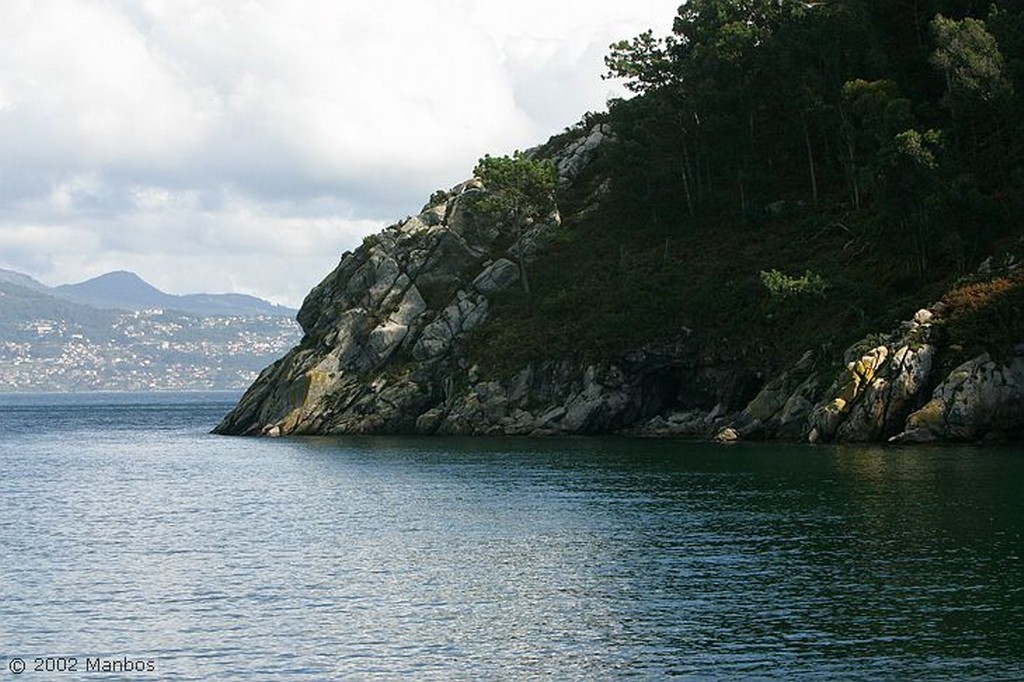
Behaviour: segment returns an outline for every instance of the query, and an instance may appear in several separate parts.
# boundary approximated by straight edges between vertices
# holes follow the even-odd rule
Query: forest
[[[691,0],[681,7],[671,36],[656,38],[650,33],[614,45],[606,61],[611,75],[628,78],[628,87],[643,96],[613,103],[612,117],[624,140],[622,168],[631,170],[627,188],[634,199],[652,208],[651,220],[697,220],[732,210],[749,217],[782,200],[827,210],[869,211],[873,228],[909,243],[908,257],[920,275],[934,258],[962,269],[982,251],[1000,223],[1016,219],[1021,168],[1020,103],[1024,22],[1021,11],[967,2],[841,0],[837,2]]]
[[[622,78],[635,96],[609,102],[608,112],[590,113],[549,146],[604,122],[615,136],[589,178],[558,196],[564,222],[557,241],[531,269],[532,291],[504,295],[474,351],[485,364],[511,367],[531,359],[583,352],[604,355],[685,330],[775,366],[816,345],[838,348],[872,330],[888,327],[941,298],[947,304],[953,345],[997,352],[1024,338],[1022,277],[1017,265],[1024,249],[1024,119],[1019,114],[1024,85],[1024,13],[1018,2],[954,0],[691,0],[680,6],[670,36],[648,32],[613,44],[606,58],[608,77]]]

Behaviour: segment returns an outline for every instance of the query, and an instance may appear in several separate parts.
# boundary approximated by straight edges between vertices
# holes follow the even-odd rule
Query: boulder
[[[1024,358],[1015,357],[1007,363],[997,363],[986,353],[957,366],[933,392],[930,400],[922,407],[910,415],[902,432],[892,438],[893,442],[914,443],[940,441],[975,441],[987,438],[1012,436],[1024,433]]]
[[[506,258],[500,258],[485,267],[483,271],[473,280],[472,285],[477,291],[485,295],[506,290],[520,280],[519,266]]]
[[[820,378],[816,372],[817,357],[813,351],[807,351],[795,365],[767,382],[730,425],[737,434],[758,433],[767,438],[775,437],[781,434],[806,433],[805,424],[813,402],[818,398]]]
[[[559,185],[563,187],[571,185],[594,160],[600,148],[611,136],[610,127],[606,124],[596,124],[586,134],[577,139],[561,152],[556,162]]]

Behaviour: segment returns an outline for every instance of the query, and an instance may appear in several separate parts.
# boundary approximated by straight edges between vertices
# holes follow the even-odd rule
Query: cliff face
[[[567,358],[529,363],[500,379],[469,363],[466,342],[490,315],[496,294],[522,285],[532,263],[559,230],[558,211],[526,220],[498,219],[477,209],[490,190],[475,178],[435,198],[420,214],[392,225],[343,256],[337,268],[309,293],[297,317],[305,334],[300,344],[262,374],[214,432],[251,435],[391,433],[509,435],[623,432],[638,435],[683,435],[723,440],[778,438],[807,441],[948,441],[1020,436],[1024,431],[1024,345],[1018,345],[1015,357],[996,360],[986,354],[951,363],[941,304],[922,310],[896,330],[868,337],[850,347],[840,360],[809,352],[790,369],[768,376],[764,359],[749,358],[722,342],[697,342],[689,330],[596,362]],[[571,186],[600,151],[608,132],[600,125],[553,152],[560,187]]]
[[[522,284],[522,271],[545,246],[560,221],[557,211],[528,223],[496,221],[474,210],[475,200],[490,191],[476,178],[454,188],[419,214],[389,227],[343,257],[337,268],[309,293],[297,317],[305,335],[300,344],[262,374],[214,431],[223,434],[261,435],[369,433],[508,434],[602,433],[632,427],[670,408],[684,406],[712,416],[701,428],[708,428],[730,410],[738,410],[758,384],[738,360],[720,352],[714,359],[700,353],[685,337],[647,346],[602,362],[583,363],[570,359],[529,364],[507,379],[484,379],[479,369],[468,364],[464,347],[468,336],[488,317],[494,295]],[[559,186],[570,185],[590,164],[608,133],[599,125],[554,153]]]
[[[415,429],[418,417],[446,397],[459,364],[459,343],[488,315],[489,295],[520,282],[520,267],[506,256],[522,256],[524,262],[559,218],[552,213],[544,223],[528,226],[491,223],[473,214],[468,197],[484,190],[478,181],[454,187],[448,199],[367,239],[361,247],[344,255],[337,269],[311,291],[297,316],[305,335],[299,345],[263,373],[217,429],[221,433],[262,434],[407,432]]]
[[[488,316],[493,295],[522,283],[524,271],[560,223],[557,210],[537,221],[496,220],[475,210],[475,198],[490,191],[476,178],[454,188],[420,213],[388,228],[343,257],[337,269],[311,291],[297,316],[305,334],[300,344],[264,372],[214,431],[226,434],[276,435],[327,433],[527,433],[535,431],[604,431],[630,424],[650,401],[641,394],[650,389],[638,378],[614,364],[577,367],[569,361],[526,367],[509,382],[479,382],[476,369],[468,367],[463,350],[466,337]],[[601,125],[555,153],[559,184],[570,184],[590,163],[607,134]],[[653,370],[663,361],[644,357],[632,363]]]

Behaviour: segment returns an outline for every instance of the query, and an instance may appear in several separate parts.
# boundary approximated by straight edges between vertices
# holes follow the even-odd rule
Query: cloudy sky
[[[540,143],[624,91],[600,77],[608,44],[650,28],[667,34],[679,0],[348,0],[0,0],[0,267],[27,273],[50,285],[79,281],[111,270],[130,269],[169,293],[243,291],[293,306],[366,235],[418,210],[432,191],[461,182],[484,153],[503,154]]]

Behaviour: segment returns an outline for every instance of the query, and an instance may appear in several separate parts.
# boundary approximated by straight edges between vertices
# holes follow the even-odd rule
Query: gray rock
[[[363,368],[368,369],[378,366],[388,359],[401,344],[408,332],[408,326],[389,321],[382,324],[371,331],[363,348],[364,360],[360,364]]]
[[[902,432],[891,439],[895,442],[916,443],[937,441],[974,441],[993,436],[999,437],[1017,434],[1024,430],[1024,358],[1015,357],[1006,365],[997,364],[986,353],[960,365],[935,389],[930,400],[920,409],[910,415]]]
[[[814,404],[821,396],[821,380],[815,370],[817,360],[814,352],[807,351],[795,365],[766,383],[755,397],[732,422],[731,426],[738,434],[757,431],[767,438],[778,437],[800,438],[807,430],[807,419]]]
[[[928,343],[915,350],[905,345],[896,350],[886,362],[875,370],[876,376],[864,386],[863,395],[851,408],[844,423],[837,432],[838,439],[845,441],[870,441],[885,440],[901,430],[906,418],[930,376],[935,347]]]
[[[568,147],[560,152],[556,165],[560,185],[564,187],[572,184],[593,161],[601,146],[610,138],[610,127],[606,124],[597,124],[585,135],[572,142]]]
[[[676,437],[703,438],[708,436],[710,427],[717,419],[709,420],[707,414],[702,410],[691,410],[682,412],[673,412],[665,416],[657,415],[638,427],[628,429],[624,432],[629,435],[651,437]]]
[[[560,405],[558,405],[551,408],[539,416],[537,420],[538,424],[538,428],[550,427],[551,424],[559,421],[566,415],[567,411],[565,407]]]
[[[446,415],[445,411],[441,408],[431,408],[416,418],[415,426],[417,432],[426,435],[434,434],[444,420]]]
[[[846,350],[841,367],[833,371],[831,381],[822,382],[809,355],[769,382],[722,434],[744,438],[759,434],[765,437],[803,439],[810,442],[867,441],[919,442],[973,440],[1024,433],[1024,358],[1018,356],[1005,365],[997,365],[986,354],[963,364],[946,377],[935,377],[936,358],[942,347],[943,335],[935,330],[942,325],[943,305],[939,304],[921,310],[891,333],[868,337]],[[930,395],[930,386],[939,385]]]
[[[483,294],[490,294],[508,289],[520,280],[519,266],[507,259],[501,258],[489,265],[474,279],[472,285],[479,292]]]
[[[478,295],[467,299],[463,291],[463,297],[450,304],[439,314],[435,320],[426,326],[412,351],[412,358],[421,361],[438,358],[450,350],[454,341],[486,319],[489,307],[487,299]]]
[[[487,296],[513,282],[509,259],[492,257],[486,272],[482,264],[501,236],[522,235],[522,226],[496,224],[478,219],[471,211],[466,197],[486,190],[475,179],[453,189],[446,200],[367,238],[359,248],[342,256],[336,269],[309,293],[298,316],[305,334],[303,342],[261,375],[216,430],[221,433],[269,434],[310,433],[367,433],[385,431],[428,431],[442,423],[435,412],[420,422],[450,391],[453,369],[463,364],[456,347],[464,335],[487,319],[489,304]],[[484,401],[484,415],[490,420],[497,413],[492,402]],[[376,380],[386,375],[392,380],[384,386]],[[464,290],[471,281],[478,284],[468,293]]]

